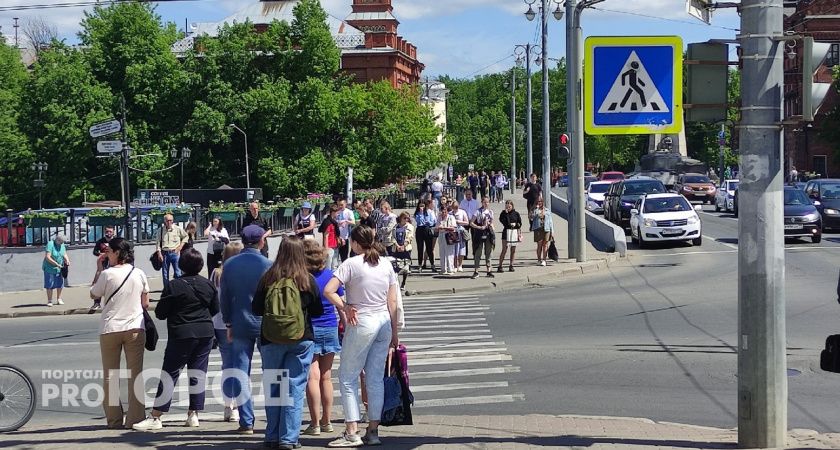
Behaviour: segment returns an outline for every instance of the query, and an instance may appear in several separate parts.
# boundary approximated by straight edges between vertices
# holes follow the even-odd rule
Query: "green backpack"
[[[297,343],[303,337],[305,330],[305,320],[302,306],[301,293],[293,279],[285,278],[269,286],[265,299],[265,309],[262,321],[262,335],[271,342],[281,344]]]

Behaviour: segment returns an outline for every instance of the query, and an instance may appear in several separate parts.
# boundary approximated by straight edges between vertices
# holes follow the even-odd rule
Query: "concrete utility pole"
[[[532,74],[531,63],[533,55],[532,53],[540,47],[529,43],[524,45],[517,45],[515,48],[516,51],[522,51],[523,53],[515,53],[520,58],[524,58],[526,65],[526,134],[526,180],[533,172],[533,128],[532,113],[533,109],[532,94]],[[539,55],[537,55],[538,62],[539,64]]]
[[[568,167],[568,193],[569,209],[568,232],[569,239],[568,248],[568,255],[570,259],[575,259],[579,262],[587,261],[585,196],[584,181],[585,163],[582,101],[580,97],[581,93],[581,76],[583,67],[582,36],[582,30],[580,26],[580,15],[585,7],[604,0],[590,0],[579,3],[575,0],[566,0],[567,79],[567,119],[570,141],[570,157]]]
[[[740,167],[739,206],[741,217],[755,220],[739,220],[739,268],[738,417],[738,439],[740,447],[751,448],[784,447],[786,443],[787,411],[785,300],[784,294],[785,282],[782,191],[783,187],[782,156],[783,40],[783,0],[742,0],[739,10],[741,15],[742,83],[742,101],[740,129]]]
[[[131,200],[130,195],[129,154],[130,146],[129,148],[126,125],[126,117],[127,115],[125,103],[125,97],[121,93],[121,134],[123,145],[121,156],[121,166],[122,188],[123,204],[125,208],[124,215],[124,239],[132,240],[130,213]]]
[[[516,84],[516,67],[511,68],[511,78],[510,82],[511,88],[511,178],[515,180],[516,169],[516,122],[515,118],[516,112],[516,100],[515,96]],[[514,180],[510,186],[511,193],[515,192],[515,182]]]
[[[541,16],[542,24],[541,30],[542,38],[541,48],[542,52],[542,66],[543,110],[543,185],[543,193],[544,207],[550,212],[552,211],[550,149],[550,130],[549,85],[548,52],[548,34],[549,0],[542,0]]]

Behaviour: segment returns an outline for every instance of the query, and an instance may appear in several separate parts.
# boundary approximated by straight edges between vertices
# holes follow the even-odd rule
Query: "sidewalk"
[[[537,266],[536,245],[533,240],[533,233],[523,229],[523,241],[519,244],[516,255],[515,272],[494,273],[495,278],[484,278],[484,268],[480,270],[481,278],[470,279],[474,265],[471,246],[464,264],[465,271],[455,276],[442,276],[429,272],[419,273],[415,270],[409,277],[405,287],[406,295],[428,295],[473,292],[488,292],[519,289],[557,281],[561,279],[588,273],[605,268],[609,263],[617,260],[619,255],[600,252],[589,244],[589,261],[582,263],[567,259],[567,221],[554,214],[554,225],[555,244],[561,259],[557,262],[549,262],[547,267]],[[65,306],[46,307],[46,293],[42,290],[0,293],[0,318],[77,314],[87,314],[92,303],[88,293],[89,286],[76,285],[65,289],[62,295]],[[505,197],[514,199],[515,207],[526,221],[527,213],[526,203],[521,194],[521,189],[514,194],[505,191]],[[162,286],[160,272],[147,273],[152,291],[152,300],[157,299]],[[497,235],[496,247],[493,253],[492,265],[495,271],[501,250],[501,238]],[[504,203],[493,203],[491,206],[497,219],[504,208]],[[414,209],[393,211],[398,215],[403,211],[408,211],[413,217]],[[414,250],[414,265],[418,262]],[[436,246],[434,255],[439,256]],[[507,262],[503,265],[507,271]]]
[[[381,428],[380,435],[385,449],[540,449],[545,448],[568,449],[579,448],[594,449],[718,449],[737,448],[737,431],[651,421],[646,419],[563,415],[530,415],[526,416],[415,416],[414,426]],[[241,436],[234,433],[236,424],[207,420],[202,420],[200,429],[193,429],[169,423],[158,432],[142,432],[107,430],[101,423],[81,423],[77,426],[53,426],[23,429],[13,433],[0,434],[0,447],[33,449],[114,449],[147,448],[170,449],[185,447],[194,448],[240,449],[261,448],[264,422],[258,421],[254,436]],[[821,434],[808,430],[790,430],[787,448],[840,448],[840,434]],[[322,449],[343,430],[343,425],[336,421],[336,432],[315,437],[301,436],[302,449]]]

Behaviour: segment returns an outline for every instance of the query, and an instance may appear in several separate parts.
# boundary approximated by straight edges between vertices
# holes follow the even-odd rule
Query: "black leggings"
[[[432,267],[435,267],[434,258],[434,250],[436,238],[431,227],[419,227],[417,234],[418,265],[423,266],[423,261],[424,251]]]
[[[198,372],[188,375],[199,375],[188,377],[190,389],[194,392],[189,394],[189,411],[204,411],[205,397],[206,375],[209,362],[209,354],[211,350],[213,337],[196,338],[169,339],[165,350],[162,371],[168,374],[176,384],[182,369],[186,366],[188,370],[194,370]],[[172,401],[173,392],[164,387],[163,383],[159,382],[157,393],[153,409],[162,412],[168,412]]]

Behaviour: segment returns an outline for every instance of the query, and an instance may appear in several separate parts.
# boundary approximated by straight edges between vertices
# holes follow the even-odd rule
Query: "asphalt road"
[[[442,377],[448,369],[477,369],[469,378],[450,381],[413,380],[413,385],[436,382],[453,391],[417,393],[427,404],[417,414],[581,414],[640,417],[699,425],[730,427],[736,426],[737,221],[706,206],[702,215],[704,240],[701,248],[685,244],[661,245],[642,251],[631,245],[628,258],[604,270],[545,288],[523,290],[464,299],[439,298],[449,317],[429,316],[436,300],[420,298],[409,322],[420,323],[410,347],[434,353],[448,346],[480,351],[498,346],[490,355],[502,361],[512,357],[507,363],[460,360],[458,366],[437,366],[451,356],[413,367],[412,374],[428,370]],[[786,283],[790,426],[839,432],[838,391],[839,377],[819,371],[818,356],[827,335],[839,332],[840,306],[836,301],[837,270],[840,265],[840,235],[825,235],[822,244],[791,241],[786,244]],[[95,316],[0,319],[0,362],[17,364],[31,374],[39,386],[43,382],[42,371],[52,369],[87,369],[100,367]],[[81,406],[64,406],[54,401],[38,410],[33,423],[101,423],[101,409]],[[486,317],[488,327],[476,335],[459,336],[456,344],[438,343],[434,327],[440,322],[443,334],[470,326],[470,317]],[[147,354],[146,367],[160,367],[162,351]]]

